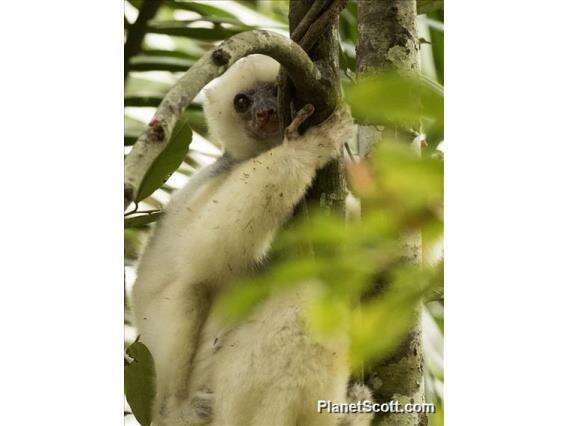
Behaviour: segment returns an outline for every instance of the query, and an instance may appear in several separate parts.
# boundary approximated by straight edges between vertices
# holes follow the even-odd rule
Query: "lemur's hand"
[[[313,112],[313,106],[309,103],[298,113],[288,128],[286,129],[284,143],[294,145],[294,147],[300,150],[305,150],[315,155],[317,167],[321,167],[331,159],[339,156],[342,151],[342,146],[354,136],[355,129],[352,118],[348,109],[344,106],[340,107],[333,113],[322,123],[307,130],[304,135],[298,135],[298,128]]]

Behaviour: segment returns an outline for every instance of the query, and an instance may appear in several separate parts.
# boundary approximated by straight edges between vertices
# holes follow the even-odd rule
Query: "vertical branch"
[[[380,73],[385,71],[414,72],[419,70],[418,55],[418,42],[416,34],[416,0],[398,0],[380,1],[358,0],[358,29],[359,35],[356,50],[357,75]],[[374,145],[382,136],[380,131],[374,126],[360,126],[358,134],[358,146],[360,155],[366,156]],[[401,132],[411,140],[414,138],[410,129],[383,129],[390,132],[398,131],[396,135],[400,138]]]
[[[389,71],[405,73],[418,71],[418,43],[416,35],[416,19],[417,9],[416,0],[391,0],[387,1],[365,0],[358,0],[358,25],[359,39],[356,47],[358,76]],[[396,400],[402,403],[424,403],[423,351],[419,312],[416,311],[416,324],[401,343],[393,355],[368,368],[365,381],[372,390],[377,402],[385,402]],[[426,414],[410,413],[385,413],[376,419],[377,424],[386,425],[427,425]],[[359,126],[358,142],[361,155],[366,155],[383,136],[374,126]],[[401,236],[406,261],[415,264],[421,264],[421,241],[420,234]],[[410,142],[414,129],[387,129],[383,132],[392,132],[398,135],[407,135]],[[382,290],[379,285],[378,294]]]
[[[315,113],[306,124],[310,125],[318,124],[327,118],[335,108],[341,96],[338,54],[339,50],[338,21],[338,14],[345,2],[331,1],[327,8],[321,8],[322,2],[310,0],[290,1],[289,18],[290,33],[299,38],[303,38],[306,34],[310,33],[310,26],[306,25],[305,16],[315,15],[313,23],[320,22],[326,22],[317,30],[320,34],[316,42],[312,43],[312,37],[307,38],[312,45],[307,52],[320,71],[322,83],[328,88],[330,98],[326,100],[314,99],[307,99],[303,93],[290,89],[290,81],[285,87],[289,88],[292,108],[297,111],[305,104],[309,102],[315,105]],[[343,163],[339,160],[335,160],[319,171],[306,197],[307,201],[316,201],[322,208],[344,215],[346,188]],[[312,6],[322,12],[320,16],[321,20],[315,18],[317,14],[313,12]],[[295,31],[300,24],[305,31]],[[318,23],[312,31],[319,26]]]
[[[140,51],[145,34],[146,34],[147,24],[156,14],[161,4],[161,0],[144,0],[140,6],[138,16],[135,22],[128,27],[127,38],[124,47],[124,80],[128,77],[130,59]]]

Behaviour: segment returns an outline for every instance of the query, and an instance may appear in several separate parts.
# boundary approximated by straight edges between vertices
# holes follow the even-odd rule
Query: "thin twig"
[[[286,128],[285,135],[288,140],[297,139],[299,136],[298,128],[312,115],[315,110],[314,106],[311,104],[307,104],[301,109],[300,109],[293,120],[290,125]]]
[[[343,144],[349,157],[352,162],[355,163],[356,161],[350,147],[348,143],[347,142]]]
[[[135,205],[133,210],[124,214],[125,217],[133,214],[137,212],[138,210],[139,205],[138,202],[135,201]]]
[[[135,213],[142,215],[143,214],[148,214],[148,215],[159,212],[162,210],[160,209],[152,209],[152,210],[134,211],[124,214],[124,218],[125,217],[129,216]]]
[[[318,40],[327,27],[327,26],[332,25],[346,5],[348,0],[333,0],[332,4],[311,24],[299,43],[306,51],[309,51]]]
[[[315,0],[310,8],[304,17],[291,34],[291,39],[297,42],[302,39],[308,29],[313,23],[327,4],[328,0]]]

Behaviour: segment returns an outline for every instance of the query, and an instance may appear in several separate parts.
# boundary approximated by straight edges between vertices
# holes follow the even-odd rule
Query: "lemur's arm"
[[[353,127],[349,113],[343,110],[335,113],[321,125],[312,128],[300,137],[293,131],[306,116],[296,120],[289,130],[282,144],[256,157],[236,166],[196,219],[195,228],[201,231],[192,235],[188,272],[199,279],[224,278],[224,274],[238,273],[256,261],[270,242],[275,232],[289,216],[313,179],[316,170],[338,155],[344,143],[352,135]]]
[[[319,126],[311,128],[301,137],[295,131],[297,127],[310,113],[298,117],[290,127],[282,144],[236,166],[197,216],[191,228],[192,233],[187,246],[181,249],[187,259],[186,270],[182,272],[180,281],[170,288],[173,292],[169,296],[175,312],[175,324],[172,329],[164,332],[171,333],[171,347],[167,350],[170,355],[170,377],[165,378],[169,384],[167,394],[173,396],[179,401],[186,397],[192,361],[197,347],[201,329],[210,307],[211,295],[205,290],[210,286],[206,283],[222,282],[247,268],[263,255],[276,231],[291,214],[295,206],[304,194],[316,171],[339,153],[345,141],[351,137],[353,130],[352,122],[348,112],[340,110]]]

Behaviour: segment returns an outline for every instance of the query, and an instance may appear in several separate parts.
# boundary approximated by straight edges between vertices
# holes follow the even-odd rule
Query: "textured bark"
[[[308,55],[314,62],[321,73],[323,85],[328,89],[328,100],[333,100],[333,102],[324,101],[305,93],[297,86],[292,91],[292,109],[297,110],[307,102],[313,103],[316,109],[312,119],[308,121],[307,125],[318,124],[330,115],[336,107],[341,95],[339,62],[338,57],[339,48],[338,23],[337,13],[345,2],[335,1],[329,4],[327,10],[335,13],[329,13],[319,23],[330,20],[323,28],[317,24],[313,26],[318,32],[322,31],[313,46],[309,46]],[[343,161],[339,160],[331,162],[317,173],[316,177],[306,197],[307,202],[317,202],[320,207],[344,215],[345,205],[345,198],[347,193]],[[310,0],[296,0],[290,2],[289,15],[289,21],[290,33],[302,37],[310,33],[310,27],[305,25],[305,34],[293,33],[302,22],[306,22],[303,18],[309,15],[313,2],[318,7],[321,2]],[[308,36],[308,40],[311,45],[313,37]],[[324,8],[323,13],[327,12]]]
[[[358,76],[389,71],[393,71],[405,73],[418,71],[418,43],[416,33],[416,17],[417,11],[416,0],[392,0],[386,1],[358,0],[358,23],[359,39],[356,47]],[[380,361],[376,365],[367,366],[366,383],[372,390],[377,402],[388,402],[394,399],[402,403],[424,403],[424,379],[423,372],[424,366],[421,330],[417,311],[415,326],[401,343],[393,355]],[[427,425],[426,414],[408,413],[388,413],[375,417],[375,424],[386,425]],[[403,235],[401,241],[404,247],[405,259],[408,263],[421,264],[421,234]],[[358,137],[360,154],[365,155],[381,138],[382,134],[374,126],[360,126]],[[384,129],[388,132],[393,129]]]
[[[357,69],[358,73],[373,72],[379,72],[385,70],[418,70],[418,41],[416,35],[416,0],[390,0],[386,1],[358,0],[358,25],[359,37],[357,47]]]
[[[323,79],[317,68],[303,50],[296,44],[287,38],[268,31],[256,30],[241,33],[228,39],[207,53],[186,72],[170,90],[160,104],[146,131],[140,136],[125,160],[124,209],[135,199],[143,178],[155,160],[166,147],[175,124],[181,114],[203,87],[209,82],[223,73],[237,60],[251,54],[263,54],[273,57],[284,66],[298,90],[307,98],[316,99],[323,105],[335,105],[337,94],[329,90],[327,79]]]

